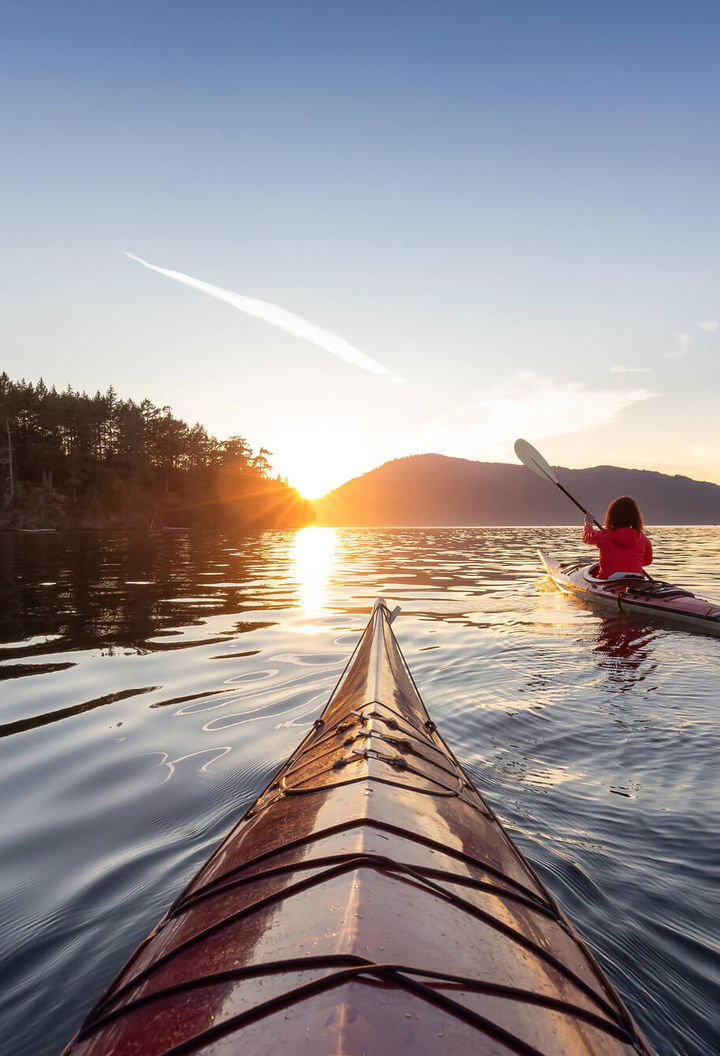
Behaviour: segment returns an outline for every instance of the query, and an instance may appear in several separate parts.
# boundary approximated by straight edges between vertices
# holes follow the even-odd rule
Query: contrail
[[[269,302],[239,294],[216,286],[183,273],[155,265],[129,252],[126,256],[147,268],[226,303],[249,315],[260,319],[335,355],[356,367],[381,375],[386,375],[396,383],[404,383],[403,379],[389,369],[364,353],[339,336],[297,315]]]

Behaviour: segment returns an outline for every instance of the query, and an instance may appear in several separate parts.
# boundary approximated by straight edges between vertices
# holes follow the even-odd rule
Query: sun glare
[[[337,474],[333,476],[328,474],[327,465],[315,466],[309,465],[294,473],[289,477],[290,483],[297,488],[304,500],[313,500],[323,496],[337,484]],[[346,479],[341,475],[340,480]]]
[[[321,466],[305,465],[298,469],[294,469],[286,474],[290,484],[298,490],[303,499],[310,500],[320,498],[336,487],[348,480],[348,474],[341,470],[331,471],[325,461]]]
[[[276,434],[273,440],[273,466],[305,500],[317,499],[368,469],[367,452],[360,454],[355,450],[348,450],[348,445],[342,442],[337,435],[329,435],[326,430],[316,429],[311,424],[300,437],[295,429]]]
[[[335,566],[336,530],[332,528],[310,526],[299,530],[296,535],[294,547],[293,568],[294,576],[298,582],[300,604],[307,614],[317,614],[327,607],[329,581]]]

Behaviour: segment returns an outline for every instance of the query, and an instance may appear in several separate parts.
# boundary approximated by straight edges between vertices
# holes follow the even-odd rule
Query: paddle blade
[[[538,451],[529,443],[523,439],[517,439],[514,445],[514,449],[517,456],[521,462],[538,476],[559,486],[559,482],[552,468]]]

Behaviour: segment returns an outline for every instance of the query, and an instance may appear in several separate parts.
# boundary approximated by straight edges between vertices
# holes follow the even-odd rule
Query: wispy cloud
[[[148,269],[223,302],[250,316],[263,320],[269,324],[306,341],[361,369],[387,377],[396,383],[405,381],[390,370],[355,347],[343,338],[307,320],[272,303],[227,290],[181,272],[158,266],[128,252],[126,256]]]
[[[628,373],[646,373],[651,371],[651,368],[647,367],[634,367],[623,365],[610,366],[610,372],[613,373],[623,374]]]
[[[689,349],[693,340],[691,334],[685,331],[681,331],[674,334],[674,341],[675,347],[666,353],[666,358],[677,358],[685,354]],[[714,333],[720,329],[720,321],[712,319],[706,319],[696,324],[697,330],[710,334]]]
[[[432,451],[469,458],[507,460],[512,457],[512,442],[517,435],[529,435],[538,439],[574,433],[611,423],[625,408],[654,397],[656,393],[642,388],[624,389],[592,389],[580,382],[564,378],[548,378],[525,372],[511,376],[492,388],[485,390],[429,425],[413,442],[414,450]]]
[[[667,358],[676,358],[685,354],[690,346],[691,340],[690,334],[686,332],[677,332],[674,337],[675,347],[666,353]]]

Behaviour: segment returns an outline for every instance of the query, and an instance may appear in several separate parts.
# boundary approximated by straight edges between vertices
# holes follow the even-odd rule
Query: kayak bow
[[[615,580],[597,579],[598,564],[562,564],[539,549],[538,554],[552,583],[562,592],[610,610],[616,614],[625,613],[659,618],[695,630],[714,635],[720,635],[720,604],[696,596],[689,591],[654,579],[631,576]]]
[[[521,855],[440,736],[425,709],[390,626],[388,611],[381,599],[325,709],[297,749],[120,972],[64,1052],[69,1056],[160,1056],[303,1053],[309,1056],[452,1053],[456,1056],[611,1056],[653,1053],[609,981],[533,869]]]

